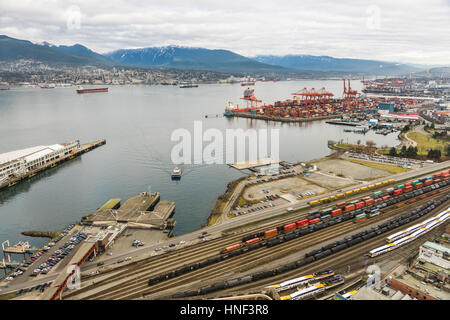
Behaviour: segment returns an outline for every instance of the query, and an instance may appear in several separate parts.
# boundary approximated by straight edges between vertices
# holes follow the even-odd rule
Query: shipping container
[[[405,183],[405,187],[407,187],[412,186],[412,182],[407,182],[409,183]]]
[[[373,192],[373,198],[380,196],[382,193],[382,191],[375,191],[377,192]]]
[[[432,184],[433,182],[433,181],[429,179],[424,182],[424,186],[428,186]]]
[[[316,218],[316,219],[309,220],[309,224],[313,224],[319,222],[320,220],[320,218]]]
[[[254,238],[249,240],[248,240],[244,243],[247,245],[253,244],[260,241],[260,238]]]
[[[276,228],[273,229],[265,231],[264,236],[265,239],[268,239],[273,237],[277,235],[278,233],[278,232]]]
[[[342,209],[340,208],[338,209],[336,209],[331,212],[331,214],[333,217],[336,216],[340,215],[342,213]]]
[[[395,188],[397,189],[401,189],[405,187],[405,185],[403,184],[399,185]]]
[[[415,185],[415,189],[419,189],[422,188],[423,184],[424,183],[420,182]]]
[[[353,204],[349,205],[346,206],[344,211],[347,212],[349,212],[355,210],[355,205]]]
[[[407,192],[411,192],[413,188],[411,184],[410,186],[406,186],[404,189],[405,194]]]
[[[375,202],[374,199],[367,199],[369,200],[365,200],[365,205],[367,206],[371,205]]]
[[[354,222],[357,222],[355,223],[363,221],[367,219],[367,217],[362,217],[357,219],[356,217],[354,220]]]
[[[365,203],[366,202],[362,201],[355,204],[355,205],[357,209],[361,208],[365,206]]]
[[[306,226],[308,225],[309,221],[308,219],[305,219],[297,221],[297,227],[301,227]]]
[[[226,252],[230,252],[238,249],[241,248],[241,244],[236,244],[225,248],[224,252],[225,251]]]
[[[416,180],[411,183],[414,185],[415,185],[421,181],[418,180]]]
[[[290,231],[296,229],[296,223],[292,223],[284,226],[284,231],[287,232],[285,231]]]

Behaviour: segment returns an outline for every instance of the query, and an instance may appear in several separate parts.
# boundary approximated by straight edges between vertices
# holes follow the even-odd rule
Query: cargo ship
[[[246,86],[255,85],[255,82],[245,82],[241,83],[241,86]]]
[[[76,90],[77,93],[85,93],[102,92],[108,92],[108,88],[93,88],[85,89],[82,87],[78,87]]]
[[[198,85],[196,84],[183,84],[178,87],[183,88],[191,88],[198,87]]]

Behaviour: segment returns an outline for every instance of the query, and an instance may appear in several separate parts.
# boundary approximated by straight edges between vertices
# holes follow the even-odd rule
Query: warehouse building
[[[6,153],[0,154],[0,181],[16,176],[25,174],[30,171],[46,164],[47,163],[74,152],[75,149],[80,148],[80,142],[78,140],[72,142],[47,146],[38,146],[14,151]]]

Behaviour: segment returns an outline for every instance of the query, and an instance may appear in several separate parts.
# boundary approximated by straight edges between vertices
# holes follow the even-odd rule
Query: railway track
[[[351,266],[353,270],[359,270],[363,273],[368,265],[379,263],[382,261],[395,260],[404,260],[410,256],[416,254],[418,246],[427,240],[431,241],[445,230],[445,225],[442,225],[434,230],[400,248],[375,258],[371,258],[363,256],[369,251],[367,247],[371,248],[385,244],[385,235],[381,234],[373,238],[341,251],[337,254],[332,255],[325,259],[312,262],[312,263],[294,270],[268,278],[251,282],[251,283],[219,291],[206,295],[193,297],[193,299],[218,297],[223,295],[229,296],[239,293],[239,294],[264,290],[264,287],[284,281],[288,279],[315,272],[319,270],[331,268],[337,273],[344,274],[347,267]],[[432,212],[422,217],[430,217],[439,210],[433,210]],[[168,294],[167,296],[155,297],[160,299],[171,298]],[[407,227],[418,222],[412,222],[402,227]],[[439,209],[448,206],[448,202]],[[287,294],[283,293],[279,296]],[[352,276],[357,278],[357,275]]]
[[[391,210],[387,213],[377,216],[358,224],[353,224],[350,220],[338,224],[289,241],[284,244],[269,248],[263,247],[236,257],[227,259],[206,267],[198,269],[149,287],[147,283],[148,279],[157,274],[160,269],[170,264],[171,270],[184,265],[188,262],[192,262],[192,256],[198,257],[199,253],[206,253],[199,258],[200,260],[206,257],[217,255],[218,251],[223,248],[225,244],[229,244],[236,240],[240,240],[242,234],[219,239],[211,243],[205,244],[200,248],[193,247],[165,257],[159,257],[153,261],[144,262],[127,268],[115,276],[95,284],[96,293],[88,294],[91,288],[87,287],[65,296],[68,298],[75,297],[85,292],[83,299],[131,299],[149,295],[189,283],[207,281],[224,275],[224,269],[234,273],[250,267],[254,264],[261,264],[265,261],[273,260],[299,250],[305,249],[317,243],[317,237],[322,242],[344,235],[353,230],[363,228],[368,225],[393,217],[432,199],[438,198],[444,192],[448,192],[450,187],[440,188],[440,193],[401,207]],[[260,231],[267,230],[271,226],[265,225]],[[285,219],[291,221],[296,218],[291,216]],[[276,221],[277,225],[284,222]]]

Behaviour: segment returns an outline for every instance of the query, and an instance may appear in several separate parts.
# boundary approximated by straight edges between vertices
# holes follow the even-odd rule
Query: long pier
[[[106,144],[106,140],[104,139],[99,140],[81,145],[79,149],[75,149],[74,153],[59,157],[59,158],[52,161],[48,162],[43,165],[38,167],[23,174],[15,176],[16,177],[6,179],[5,181],[0,182],[0,190],[4,188],[12,187],[18,183],[26,179],[29,179],[33,177],[38,173],[55,167],[65,162],[73,159],[102,145]]]

